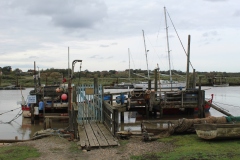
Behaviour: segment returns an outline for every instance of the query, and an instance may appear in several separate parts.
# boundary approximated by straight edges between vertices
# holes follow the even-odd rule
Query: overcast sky
[[[164,6],[166,7],[171,69],[186,71],[187,58],[183,48],[187,51],[188,47],[188,35],[191,35],[190,50],[190,60],[193,67],[197,71],[240,72],[240,0],[120,0],[19,0],[0,0],[0,67],[8,66],[12,66],[13,70],[19,68],[25,71],[34,67],[34,60],[39,69],[55,68],[68,69],[68,61],[71,67],[72,61],[78,59],[83,60],[82,65],[82,70],[98,71],[107,70],[124,70],[129,68],[129,63],[131,69],[139,69],[146,70],[148,61],[148,67],[151,71],[156,68],[158,63],[160,70],[168,70],[169,67],[165,20],[164,13]],[[144,46],[143,30],[144,30],[147,53],[147,61]],[[74,71],[79,71],[79,63],[76,63]],[[68,46],[69,48],[69,62],[68,59]]]

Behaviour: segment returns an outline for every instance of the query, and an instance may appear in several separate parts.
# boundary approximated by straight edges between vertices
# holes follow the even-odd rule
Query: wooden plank
[[[69,116],[45,116],[45,118],[67,118],[68,120]]]
[[[97,124],[99,128],[105,137],[109,145],[110,146],[114,146],[118,145],[118,142],[106,128],[102,123],[99,123]]]
[[[88,137],[89,143],[91,147],[98,147],[99,145],[99,144],[95,135],[94,134],[94,133],[90,125],[91,124],[87,124],[83,125],[85,126],[86,133]]]
[[[108,146],[108,143],[103,134],[95,122],[91,123],[91,126],[94,133],[98,141],[100,146]]]
[[[88,138],[86,134],[84,126],[78,125],[78,133],[79,131],[80,142],[79,142],[81,147],[84,148],[84,147],[88,148],[90,146]]]

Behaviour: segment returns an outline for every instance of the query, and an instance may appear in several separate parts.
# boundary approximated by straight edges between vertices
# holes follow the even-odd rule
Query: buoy
[[[56,91],[58,94],[60,92],[60,88],[57,88]]]
[[[67,95],[66,94],[62,94],[61,97],[62,100],[66,100],[67,99]]]

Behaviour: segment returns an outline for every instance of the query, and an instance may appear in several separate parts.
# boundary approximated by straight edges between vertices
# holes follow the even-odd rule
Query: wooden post
[[[112,112],[113,116],[113,127],[112,125],[113,129],[112,132],[113,130],[113,135],[116,135],[116,132],[118,132],[119,128],[118,129],[119,125],[118,120],[119,119],[118,110],[117,109],[113,109],[113,114]]]
[[[30,110],[31,116],[31,124],[34,124],[34,105],[32,103],[31,106]]]
[[[122,117],[120,117],[121,123],[124,123],[124,112],[120,112],[120,116]]]
[[[71,81],[72,81],[70,76],[68,83],[68,108],[69,122],[69,129],[72,130],[73,130],[73,126],[72,119],[73,119],[72,114],[72,92]]]
[[[201,90],[201,77],[199,77],[199,82],[198,97],[198,117],[201,118],[205,118],[205,111],[204,106],[205,96],[205,92]]]
[[[151,80],[149,78],[148,83],[148,90],[151,90]]]
[[[77,118],[74,107],[72,105],[72,115],[73,119],[72,122],[73,122],[74,136],[76,139],[77,135],[77,129],[78,131],[77,122]],[[72,99],[74,104],[76,104],[76,88],[74,85],[73,90],[73,94]]]
[[[187,82],[186,83],[186,89],[189,89],[189,69],[190,55],[190,38],[191,38],[189,34],[188,36],[188,46],[187,59],[187,65],[186,78]]]
[[[196,87],[196,73],[194,68],[193,71],[193,75],[192,84],[193,82],[192,88],[195,89]]]
[[[158,88],[157,81],[157,77],[158,77],[157,73],[157,69],[153,70],[155,71],[155,78],[154,85],[154,89],[156,92]]]
[[[98,82],[98,78],[94,78],[94,94],[99,94]]]

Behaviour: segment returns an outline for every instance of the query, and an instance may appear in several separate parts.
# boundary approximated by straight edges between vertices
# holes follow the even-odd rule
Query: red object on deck
[[[30,111],[30,107],[29,107],[26,105],[22,105],[22,111]]]
[[[211,107],[210,105],[206,104],[204,107],[205,112],[206,111],[209,111]],[[213,96],[213,94],[211,94],[211,98],[208,102],[212,104]],[[194,108],[195,113],[197,110],[198,112],[198,107]]]

